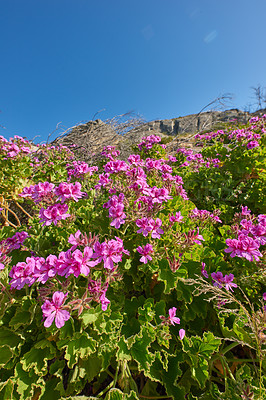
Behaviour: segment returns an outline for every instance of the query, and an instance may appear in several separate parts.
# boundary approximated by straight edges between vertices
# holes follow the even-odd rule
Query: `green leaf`
[[[86,359],[81,359],[79,362],[79,364],[80,368],[84,368],[86,373],[86,379],[90,382],[98,375],[101,369],[102,365],[102,359],[98,357],[94,356],[90,356]]]
[[[92,338],[85,332],[82,333],[76,332],[71,340],[68,339],[62,340],[57,343],[57,348],[65,348],[65,359],[68,360],[68,365],[71,369],[75,363],[76,364],[79,358],[85,358],[94,353],[96,348],[96,341]]]
[[[0,365],[1,367],[5,365],[13,356],[13,354],[9,347],[6,345],[0,347]]]
[[[10,379],[8,379],[2,386],[1,384],[0,391],[0,398],[3,400],[8,400],[15,399],[13,391],[14,391],[14,387],[15,383]]]
[[[18,344],[22,342],[22,340],[21,336],[20,336],[11,330],[1,326],[0,329],[0,341],[1,345],[7,345],[11,348],[14,348],[18,346]]]
[[[165,388],[168,396],[172,396],[175,399],[185,399],[185,392],[183,388],[177,386],[177,378],[182,375],[182,371],[178,365],[183,361],[183,356],[181,352],[175,356],[168,356],[168,368],[166,371],[157,356],[155,360],[151,367],[149,376],[152,380],[159,381]]]
[[[131,390],[129,394],[124,394],[124,399],[122,400],[139,400],[139,398],[136,393],[135,391]]]
[[[56,354],[56,348],[52,344],[52,343],[47,340],[43,339],[34,345],[29,352],[25,353],[21,361],[22,366],[25,371],[29,370],[33,368],[36,374],[40,374],[47,370],[47,361],[53,359]]]
[[[31,370],[31,373],[24,371],[21,364],[19,363],[18,363],[15,368],[15,375],[17,387],[17,391],[21,396],[20,398],[24,400],[25,399],[31,399],[34,393],[36,387],[42,387],[44,384],[41,378],[35,374]]]
[[[143,306],[138,308],[138,319],[141,324],[152,321],[155,315],[154,306],[154,300],[150,298],[146,300]]]
[[[155,339],[155,333],[154,329],[150,327],[146,327],[142,326],[139,334],[134,337],[134,341],[130,346],[130,353],[133,359],[138,363],[140,370],[149,371],[151,365],[155,359],[155,355],[148,350],[151,344]]]
[[[161,259],[163,260],[159,260],[159,269],[158,280],[163,281],[165,285],[165,292],[166,294],[170,293],[170,291],[174,289],[179,276],[178,272],[173,272],[170,268],[168,261],[165,259]]]
[[[22,311],[18,310],[11,320],[10,319],[9,325],[15,329],[13,330],[17,330],[20,326],[25,324],[25,321],[30,321],[31,317],[31,313],[28,311]]]
[[[105,400],[123,400],[123,392],[122,392],[118,389],[110,389],[105,398]]]
[[[199,384],[201,388],[203,388],[209,376],[209,362],[213,353],[218,351],[220,346],[221,340],[217,338],[215,338],[212,332],[204,332],[203,339],[197,336],[193,336],[189,338],[185,337],[182,342],[183,349],[187,354],[190,360],[191,366],[191,372],[193,377]]]
[[[129,394],[126,394],[121,391],[122,390],[116,389],[110,389],[105,398],[105,400],[139,400],[138,396],[136,394],[132,389]]]
[[[94,309],[88,309],[90,310],[86,310],[81,314],[80,318],[83,322],[85,326],[86,326],[96,321],[98,318],[101,312]]]

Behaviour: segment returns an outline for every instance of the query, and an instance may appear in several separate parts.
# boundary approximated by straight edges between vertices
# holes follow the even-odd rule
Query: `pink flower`
[[[264,292],[263,295],[263,300],[266,301],[266,292]]]
[[[224,278],[222,272],[218,271],[217,273],[213,272],[211,275],[212,278],[214,282],[213,283],[214,286],[219,286],[217,287],[222,288],[224,283]]]
[[[124,204],[119,202],[114,206],[109,208],[109,217],[113,219],[111,223],[110,222],[110,226],[114,226],[117,229],[119,229],[121,225],[125,223],[126,214],[123,212],[124,208]]]
[[[204,277],[207,278],[209,277],[207,272],[205,268],[206,266],[206,265],[203,261],[202,264],[201,272]]]
[[[149,254],[153,252],[153,248],[151,244],[147,244],[144,246],[140,246],[136,249],[141,255],[142,253],[142,257],[140,258],[140,262],[143,262],[145,264],[149,261],[147,260],[152,260],[152,258]]]
[[[122,261],[122,257],[123,253],[127,254],[127,255],[131,254],[126,250],[125,250],[123,246],[123,242],[120,238],[116,237],[116,241],[115,239],[110,240],[107,242],[101,243],[97,241],[94,245],[93,250],[94,248],[94,253],[92,257],[97,259],[94,263],[98,264],[103,261],[104,263],[104,268],[109,269],[113,269],[115,264]]]
[[[121,160],[113,160],[115,161],[110,161],[105,164],[104,168],[105,172],[112,173],[124,172],[128,170],[129,168],[129,166],[125,161]]]
[[[41,208],[40,213],[39,211],[40,222],[43,222],[42,226],[46,225],[47,226],[51,225],[52,222],[56,225],[58,221],[63,220],[71,216],[67,213],[68,209],[68,205],[66,204],[54,204],[56,205],[49,206],[47,209]]]
[[[260,241],[256,239],[255,240],[250,237],[240,233],[238,239],[226,239],[226,245],[229,247],[224,250],[227,254],[231,252],[230,256],[233,257],[237,256],[245,258],[249,261],[259,261],[259,257],[263,256],[262,255],[258,250],[260,246]]]
[[[198,244],[200,245],[202,244],[201,241],[205,241],[205,240],[202,235],[199,234],[199,229],[197,226],[197,229],[198,233],[196,234],[194,234],[195,230],[192,231],[193,235],[194,235],[193,237],[193,241]]]
[[[63,309],[63,305],[67,296],[68,295],[58,291],[54,293],[52,297],[52,301],[46,300],[45,303],[41,306],[43,313],[45,319],[44,324],[45,327],[50,327],[55,319],[55,324],[57,328],[61,328],[70,317],[70,316],[69,312]]]
[[[71,251],[77,250],[76,249],[79,245],[83,246],[81,245],[85,246],[85,240],[80,238],[81,234],[81,231],[79,230],[77,230],[75,234],[76,235],[70,234],[68,241],[68,243],[72,244]]]
[[[243,207],[242,205],[242,209],[241,214],[244,215],[248,215],[252,212],[247,208],[249,207],[245,206]]]
[[[34,283],[36,279],[34,276],[36,261],[34,257],[27,257],[25,262],[19,262],[15,265],[12,268],[9,274],[10,277],[12,278],[10,283],[11,287],[11,288],[15,288],[19,290],[22,289],[25,284],[29,286],[30,286]]]
[[[179,211],[177,212],[176,212],[175,216],[173,215],[169,216],[169,221],[172,222],[182,222],[183,218],[183,216],[181,216],[181,212]]]
[[[182,341],[185,336],[185,330],[184,329],[180,329],[179,332],[180,341],[181,339]]]
[[[151,237],[155,239],[157,238],[160,239],[160,235],[164,233],[164,231],[159,227],[163,224],[162,223],[161,219],[157,218],[155,219],[157,220],[150,219],[149,223],[151,227]]]
[[[234,278],[234,275],[232,274],[228,274],[230,275],[225,275],[224,278],[225,289],[229,291],[230,289],[233,293],[233,291],[232,287],[237,287],[237,284],[236,284],[232,282]]]
[[[179,324],[180,324],[180,319],[174,315],[176,315],[176,312],[177,308],[173,307],[169,309],[169,320],[172,325]]]
[[[152,229],[149,223],[149,219],[146,217],[144,217],[144,218],[136,220],[136,224],[140,229],[136,232],[138,233],[142,233],[145,238],[151,230]]]
[[[213,285],[218,287],[221,288],[224,286],[226,290],[230,290],[233,291],[232,287],[237,287],[237,284],[233,283],[234,276],[233,274],[225,275],[223,278],[223,274],[219,271],[216,273],[212,273],[211,275],[213,279]]]
[[[259,147],[259,145],[258,141],[250,141],[247,145],[247,149],[251,149],[257,147]]]
[[[77,202],[84,194],[85,196],[85,192],[81,192],[81,183],[79,182],[71,183],[61,182],[57,188],[54,191],[57,196],[59,201],[61,200],[61,203],[63,203],[68,199],[72,199]]]
[[[99,298],[100,301],[102,306],[102,310],[105,311],[107,310],[108,305],[110,302],[110,300],[106,298],[105,294],[106,292],[106,291],[102,293]]]

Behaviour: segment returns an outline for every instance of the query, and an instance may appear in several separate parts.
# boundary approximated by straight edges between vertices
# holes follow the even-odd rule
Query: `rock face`
[[[125,131],[121,129],[121,125],[115,125],[104,122],[98,119],[75,127],[67,134],[54,140],[53,144],[62,144],[68,147],[75,145],[72,149],[77,155],[78,158],[87,161],[93,161],[94,158],[99,156],[104,146],[112,145],[117,147],[121,152],[121,158],[126,159],[131,152],[131,146],[140,142],[143,136],[153,135],[159,135],[163,137],[171,137],[175,140],[169,146],[169,150],[174,150],[173,143],[182,145],[182,141],[188,141],[187,137],[193,136],[197,132],[201,132],[205,130],[222,129],[222,124],[235,121],[242,123],[247,123],[252,116],[262,115],[266,113],[266,109],[260,110],[254,113],[250,113],[236,109],[222,111],[209,111],[171,119],[163,120],[157,120],[140,124],[132,129]]]
[[[161,133],[165,135],[176,136],[181,134],[194,133],[208,129],[212,129],[216,125],[220,123],[226,123],[231,121],[236,120],[240,123],[246,124],[250,118],[255,115],[259,115],[265,113],[266,109],[251,114],[247,112],[236,109],[233,109],[225,111],[211,111],[203,112],[199,114],[194,114],[182,117],[175,118],[168,120],[157,120],[146,123],[142,125],[143,130],[144,130],[150,134]]]

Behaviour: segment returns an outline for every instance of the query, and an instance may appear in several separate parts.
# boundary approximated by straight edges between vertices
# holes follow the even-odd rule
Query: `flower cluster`
[[[39,182],[38,184],[29,186],[24,188],[20,196],[26,198],[30,198],[37,204],[42,202],[50,205],[46,208],[42,207],[39,212],[40,222],[47,226],[52,224],[53,222],[55,226],[60,220],[64,220],[72,215],[68,213],[68,206],[66,203],[66,201],[74,200],[76,202],[83,197],[86,193],[81,191],[81,186],[80,182],[71,183],[61,182],[56,188],[53,183],[47,182]],[[57,202],[61,202],[61,204],[55,203]]]
[[[121,225],[125,223],[126,214],[123,212],[124,208],[124,203],[123,205],[124,197],[125,197],[123,193],[120,193],[119,196],[114,195],[109,199],[107,203],[104,203],[103,207],[109,209],[109,216],[112,220],[113,221],[109,224],[117,229],[119,229]]]
[[[52,224],[53,222],[55,226],[60,220],[64,220],[67,218],[71,216],[71,215],[67,213],[68,209],[68,205],[66,204],[57,204],[50,206],[47,208],[42,208],[39,212],[40,222],[43,222],[42,226],[48,226]]]
[[[160,218],[156,218],[156,220],[155,220],[151,218],[144,217],[144,218],[136,220],[136,225],[141,229],[137,230],[137,233],[142,233],[144,237],[147,237],[150,232],[153,239],[160,239],[160,235],[161,235],[165,232],[159,227],[163,224]]]
[[[210,158],[204,159],[202,154],[200,153],[194,153],[193,150],[184,148],[179,148],[176,153],[182,153],[185,157],[185,161],[179,166],[182,167],[187,167],[189,166],[192,170],[197,171],[199,171],[199,168],[203,167],[207,168],[214,167],[218,168],[220,165],[220,160],[217,158]]]
[[[84,177],[84,175],[92,176],[94,172],[96,172],[98,171],[98,167],[96,166],[88,167],[90,166],[86,163],[82,161],[73,161],[72,165],[68,164],[67,167],[68,174],[70,178],[72,177],[76,178],[80,178]]]
[[[0,136],[0,150],[5,156],[4,160],[5,159],[18,157],[16,156],[24,156],[30,153],[32,153],[36,151],[36,150],[29,141],[28,141],[21,137],[15,134],[14,138],[10,138],[9,141],[2,136]]]
[[[214,222],[218,222],[222,223],[218,215],[219,214],[219,210],[215,210],[216,212],[217,213],[212,213],[206,210],[199,210],[198,208],[194,208],[190,213],[189,216],[191,219],[203,221],[210,220]]]
[[[57,201],[61,201],[61,203],[63,203],[67,200],[73,200],[77,202],[81,197],[87,193],[81,192],[81,183],[79,182],[71,183],[61,182],[58,187],[56,187],[54,191],[55,193],[58,197]]]
[[[27,232],[23,231],[21,232],[16,232],[15,235],[10,238],[5,239],[0,242],[0,270],[4,270],[5,266],[9,264],[12,258],[8,256],[9,253],[16,249],[20,249],[24,242],[29,236]]]
[[[255,225],[251,219],[243,219],[240,221],[240,225],[237,231],[237,239],[226,239],[226,245],[229,247],[224,250],[227,253],[231,253],[230,256],[233,257],[241,257],[245,258],[249,261],[259,261],[259,259],[262,255],[259,250],[260,246],[266,244],[266,217],[264,214],[260,214],[257,219],[258,223]],[[242,215],[246,216],[250,215],[249,210],[242,208]]]
[[[237,129],[228,132],[223,130],[219,130],[216,132],[210,132],[203,134],[199,134],[195,135],[195,139],[198,141],[198,145],[201,142],[205,143],[212,142],[216,140],[223,142],[225,142],[236,145],[240,144],[245,147],[249,150],[260,146],[258,140],[261,139],[261,135],[257,131],[258,129],[262,133],[266,133],[265,126],[266,119],[264,114],[261,118],[257,117],[254,117],[249,120],[249,124],[254,124],[247,128]],[[256,130],[256,132],[251,131]]]
[[[0,246],[3,247],[3,246],[6,247],[6,252],[8,252],[8,253],[15,249],[19,249],[26,239],[27,238],[29,237],[28,233],[24,231],[20,232],[16,232],[12,237],[5,239],[4,240],[0,242]]]
[[[120,151],[118,150],[116,150],[115,146],[106,146],[103,148],[103,152],[102,150],[101,155],[107,158],[111,161],[113,161],[120,155]]]
[[[24,187],[22,193],[19,195],[24,198],[31,198],[35,203],[44,202],[50,203],[50,202],[54,200],[55,195],[54,191],[55,185],[52,183],[46,181],[44,182],[39,182],[38,184],[29,186],[30,187]]]
[[[149,135],[151,136],[143,137],[142,138],[142,143],[141,141],[138,145],[138,147],[140,151],[144,149],[152,149],[153,145],[156,143],[160,143],[161,141],[161,137],[159,136],[153,135]]]

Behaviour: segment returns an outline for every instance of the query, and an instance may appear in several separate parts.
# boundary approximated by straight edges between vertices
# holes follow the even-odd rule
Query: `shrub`
[[[261,210],[262,204],[257,198],[259,189],[257,185],[241,187],[247,202],[234,200],[229,205],[213,188],[207,187],[213,199],[213,204],[200,192],[208,180],[216,178],[217,185],[223,185],[222,177],[228,171],[234,179],[242,173],[236,171],[236,160],[244,160],[245,174],[251,171],[252,158],[263,152],[262,148],[254,147],[249,149],[237,143],[215,140],[214,146],[203,148],[202,154],[186,161],[189,165],[180,166],[190,156],[183,150],[169,157],[157,136],[144,137],[138,148],[139,154],[131,155],[127,162],[118,159],[119,154],[111,147],[105,149],[106,162],[90,167],[84,163],[72,160],[69,151],[50,147],[38,148],[37,155],[33,152],[23,153],[21,139],[15,139],[8,142],[2,137],[1,163],[6,166],[1,177],[3,227],[1,232],[0,255],[1,302],[0,307],[0,365],[0,393],[3,399],[80,399],[84,398],[127,399],[156,398],[216,398],[237,399],[263,396],[265,364],[263,357],[265,350],[265,271],[262,264],[266,219]],[[31,210],[21,222],[19,217],[9,218],[10,202],[15,200],[22,211],[27,203]],[[254,121],[252,141],[259,127],[263,135],[264,121]],[[262,160],[257,158],[258,163],[252,173],[263,177]],[[219,148],[219,161],[212,161]],[[235,217],[226,220],[228,210]],[[227,164],[225,152],[231,149]],[[19,140],[18,151],[13,144]],[[54,164],[47,165],[52,156]],[[232,182],[230,191],[235,193]],[[20,174],[14,174],[14,167]]]

